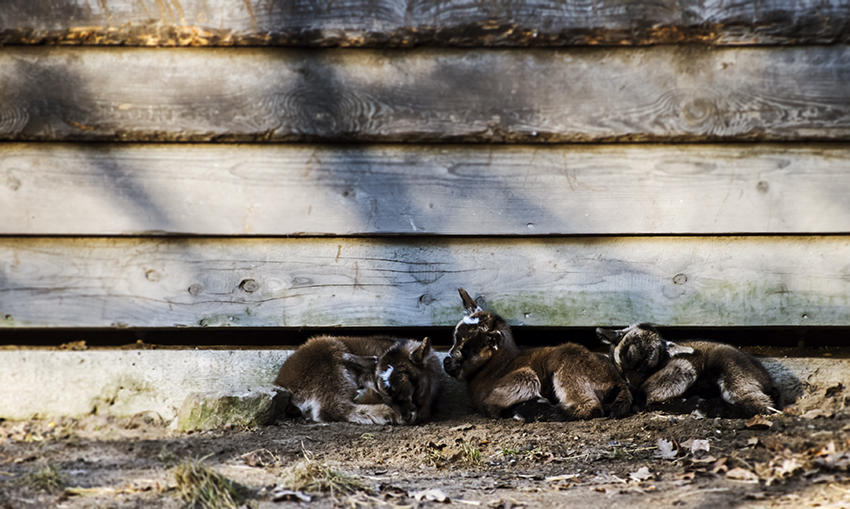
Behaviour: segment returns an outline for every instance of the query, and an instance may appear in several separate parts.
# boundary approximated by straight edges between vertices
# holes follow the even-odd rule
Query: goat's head
[[[508,342],[513,342],[509,324],[498,315],[481,309],[469,295],[460,287],[459,292],[467,313],[455,328],[453,338],[453,345],[444,361],[444,368],[447,374],[460,380],[465,380],[482,368],[499,349]]]
[[[604,343],[611,345],[611,356],[614,363],[622,373],[636,372],[645,373],[654,370],[669,357],[693,352],[692,348],[664,340],[655,327],[646,323],[639,323],[619,330],[599,328],[595,329],[598,336]]]
[[[427,415],[421,415],[422,410],[430,408],[430,399],[434,397],[435,377],[439,375],[439,364],[431,348],[431,339],[426,337],[423,341],[399,340],[377,360],[375,386],[380,397],[400,412],[405,423],[414,425],[421,417],[426,419]],[[432,363],[436,363],[436,369],[432,369]]]

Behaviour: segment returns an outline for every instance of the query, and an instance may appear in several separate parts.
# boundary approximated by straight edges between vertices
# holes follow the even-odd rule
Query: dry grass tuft
[[[22,479],[24,483],[38,490],[54,493],[64,489],[68,484],[68,479],[66,474],[54,463],[49,465],[45,465],[38,470],[30,473]]]
[[[182,500],[186,503],[186,507],[195,507],[199,506],[206,509],[237,509],[244,499],[237,491],[237,485],[232,481],[214,471],[200,460],[186,460],[170,470],[176,482],[176,486]]]
[[[481,463],[481,453],[479,449],[474,446],[466,440],[461,443],[461,455],[464,463],[468,465],[476,465]]]
[[[349,494],[359,491],[368,491],[369,489],[358,477],[349,475],[331,468],[327,463],[317,461],[309,451],[304,451],[305,459],[290,467],[288,477],[284,484],[290,490],[301,492],[329,492],[333,497],[337,494]]]

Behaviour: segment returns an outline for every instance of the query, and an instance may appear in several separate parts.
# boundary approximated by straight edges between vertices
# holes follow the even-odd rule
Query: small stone
[[[227,426],[242,426],[249,427],[267,424],[273,421],[277,410],[283,410],[286,406],[285,396],[289,394],[274,387],[261,387],[246,391],[219,392],[203,393],[196,392],[189,394],[179,410],[177,421],[177,429],[183,431],[198,431],[209,430]]]

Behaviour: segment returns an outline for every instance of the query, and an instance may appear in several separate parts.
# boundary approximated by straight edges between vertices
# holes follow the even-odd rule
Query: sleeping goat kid
[[[453,345],[444,361],[444,367],[447,374],[467,383],[471,397],[478,411],[489,417],[511,417],[529,422],[537,420],[561,421],[599,417],[606,415],[621,417],[630,410],[632,398],[627,386],[608,359],[591,352],[581,345],[567,343],[554,347],[537,348],[520,351],[514,342],[509,324],[498,315],[482,310],[461,287],[459,291],[468,314],[456,326]]]
[[[730,417],[736,416],[749,417],[760,413],[779,412],[774,407],[781,407],[781,395],[769,374],[758,360],[746,353],[730,345],[705,341],[689,341],[678,344],[664,340],[653,326],[646,324],[635,324],[624,329],[616,330],[597,328],[597,334],[603,342],[610,344],[613,361],[635,392],[635,399],[640,407],[660,403],[674,398],[693,395],[703,398],[714,398],[718,396],[722,399],[722,413]]]
[[[428,337],[421,341],[383,337],[352,337],[318,336],[310,339],[285,361],[274,383],[292,393],[288,413],[300,414],[317,422],[344,421],[359,423],[394,424],[402,423],[413,424],[429,417],[435,399],[439,391],[440,364]]]

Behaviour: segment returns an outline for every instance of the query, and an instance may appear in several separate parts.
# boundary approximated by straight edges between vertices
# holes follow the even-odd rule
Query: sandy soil
[[[254,429],[235,429],[189,434],[173,432],[154,414],[122,419],[100,417],[0,423],[0,508],[67,507],[182,507],[170,469],[187,458],[198,459],[244,487],[244,507],[442,506],[503,508],[567,506],[586,507],[850,507],[850,392],[841,386],[817,389],[781,414],[754,423],[739,419],[714,419],[652,411],[617,420],[599,419],[585,422],[525,424],[511,420],[491,420],[473,415],[411,427],[340,424],[322,425],[289,420]],[[352,493],[301,493],[284,497],[280,491],[306,454],[314,461],[357,478],[366,488]]]

